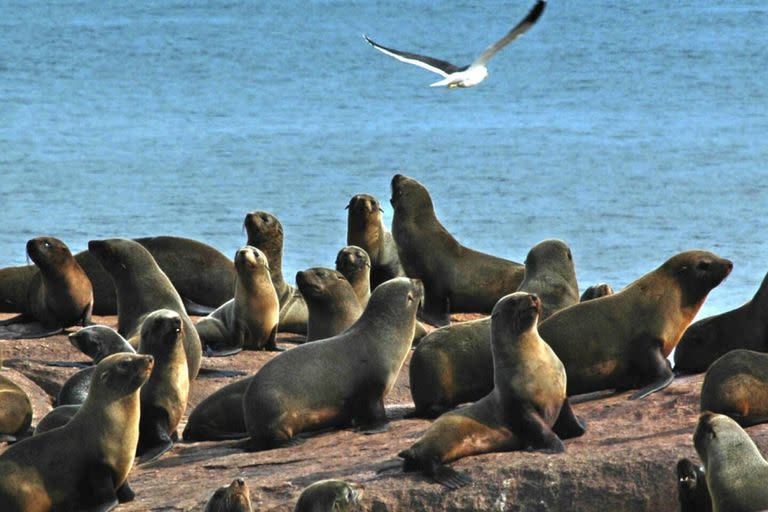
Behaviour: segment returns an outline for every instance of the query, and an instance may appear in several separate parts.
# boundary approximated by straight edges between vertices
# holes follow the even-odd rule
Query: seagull
[[[364,35],[365,40],[372,46],[383,53],[403,62],[415,65],[443,76],[442,80],[430,84],[431,87],[466,88],[474,86],[483,81],[488,75],[486,64],[489,59],[508,44],[522,35],[536,22],[543,12],[546,5],[546,0],[538,0],[523,20],[522,20],[501,38],[490,46],[468,66],[457,66],[448,62],[430,57],[397,50],[380,45]]]

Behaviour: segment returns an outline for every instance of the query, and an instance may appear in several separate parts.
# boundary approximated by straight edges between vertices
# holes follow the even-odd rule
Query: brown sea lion
[[[26,393],[17,385],[8,378],[0,374],[0,442],[11,442],[16,441],[19,436],[26,434],[29,430],[32,419],[32,408],[30,400]]]
[[[694,323],[686,330],[675,351],[675,371],[679,373],[703,373],[717,358],[734,349],[744,349],[768,353],[768,274],[766,274],[758,290],[750,301],[736,309],[702,319]]]
[[[518,263],[482,253],[463,246],[445,229],[436,216],[430,195],[426,188],[416,180],[397,174],[392,179],[392,203],[394,210],[392,233],[396,242],[401,263],[408,277],[422,279],[425,289],[425,302],[421,315],[424,320],[435,325],[446,325],[450,323],[449,312],[470,312],[489,313],[499,298],[518,289],[524,277],[524,266]]]
[[[283,227],[277,218],[268,212],[254,211],[247,214],[244,221],[244,225],[248,237],[247,244],[257,248],[265,254],[269,263],[270,273],[280,304],[279,328],[281,332],[287,332],[301,334],[307,334],[308,311],[306,303],[298,290],[285,282],[282,271],[283,237]]]
[[[542,309],[541,301],[533,294],[516,292],[499,300],[492,313],[491,328],[491,343],[494,366],[494,387],[491,393],[472,405],[444,414],[437,419],[414,445],[399,454],[404,460],[404,471],[421,470],[435,481],[453,489],[469,483],[469,479],[444,464],[474,454],[531,448],[553,453],[564,452],[562,439],[584,434],[584,426],[574,414],[566,396],[566,372],[560,360],[537,332],[537,320]]]
[[[371,262],[367,253],[364,249],[351,245],[341,249],[337,255],[335,263],[335,269],[345,277],[352,287],[358,299],[360,306],[364,308],[367,304],[371,293],[370,280]]]
[[[584,291],[580,297],[579,302],[584,302],[605,296],[614,294],[613,288],[609,285],[605,283],[601,283],[599,284],[590,286]]]
[[[0,271],[0,305],[3,311],[19,311],[20,315],[0,322],[0,338],[10,339],[43,337],[59,333],[63,328],[75,325],[86,325],[90,323],[93,304],[93,295],[91,283],[86,274],[73,257],[68,247],[62,241],[52,237],[38,237],[27,241],[26,250],[29,257],[35,264],[37,270],[32,272],[19,271],[20,266]]]
[[[241,349],[277,351],[276,336],[278,327],[279,307],[278,298],[271,280],[267,259],[261,251],[251,246],[244,246],[236,253],[235,262],[237,273],[234,293],[235,297],[221,306],[207,317],[200,320],[195,326],[199,336],[209,355],[228,353]]]
[[[768,422],[768,354],[747,350],[737,349],[727,353],[716,360],[707,371],[702,385],[700,401],[701,411],[709,411],[726,415],[734,419],[743,427]]]
[[[206,506],[204,512],[252,512],[249,487],[243,478],[236,478],[228,486],[224,486],[217,489],[211,497]]]
[[[312,484],[303,490],[294,508],[294,512],[348,512],[353,509],[358,504],[363,493],[363,488],[361,485],[351,484],[341,480],[329,479],[319,481]]]
[[[386,282],[375,289],[363,314],[353,326],[335,337],[304,344],[280,354],[265,364],[251,380],[243,400],[246,426],[250,437],[247,449],[260,451],[293,443],[295,435],[307,431],[331,427],[354,425],[364,432],[382,431],[387,424],[383,401],[393,385],[410,347],[414,331],[416,311],[423,296],[423,287],[419,281],[405,278],[397,278]]]
[[[525,276],[518,290],[530,293],[536,294],[542,302],[542,312],[539,321],[542,322],[554,313],[579,302],[578,286],[572,253],[567,244],[560,240],[545,240],[535,245],[528,253],[525,262]]]
[[[186,410],[189,391],[189,379],[183,342],[185,325],[176,311],[162,309],[148,314],[142,324],[138,353],[153,355],[155,362],[154,371],[141,391],[141,415],[139,427],[140,433],[137,454],[142,462],[153,460],[172,448],[177,427]]]
[[[127,338],[132,344],[137,343],[139,331],[145,316],[159,309],[169,309],[178,313],[184,325],[184,345],[190,380],[196,377],[201,364],[202,350],[198,334],[186,313],[181,298],[166,275],[160,269],[147,249],[137,242],[126,239],[109,239],[89,241],[89,250],[101,263],[113,279],[117,293],[118,315],[118,332]]]
[[[711,498],[707,487],[705,474],[703,467],[695,464],[688,459],[685,458],[678,461],[677,467],[678,489],[678,498],[680,506],[680,512],[712,512],[712,507]]]
[[[248,437],[248,433],[246,429],[243,408],[243,397],[252,377],[247,377],[224,386],[210,395],[197,405],[190,414],[185,428],[183,432],[183,440],[188,441],[197,441],[242,439]]]
[[[307,329],[307,341],[311,341],[328,338],[342,332],[356,322],[363,310],[351,285],[341,273],[334,270],[319,267],[297,272],[296,281],[300,291],[309,309],[309,315]]]
[[[4,512],[45,512],[51,510],[109,510],[120,502],[129,501],[135,497],[126,480],[133,463],[139,436],[139,389],[149,378],[153,365],[153,357],[139,354],[114,354],[100,362],[88,398],[74,417],[64,426],[27,439],[12,446],[0,456],[0,509]]]
[[[768,464],[748,434],[732,419],[724,415],[705,412],[700,417],[693,439],[697,453],[704,463],[707,486],[712,499],[712,504],[714,512],[731,512],[760,511],[768,509],[768,488],[765,484],[768,479]]]
[[[619,292],[612,295],[574,305],[555,314],[541,324],[539,331],[564,364],[568,374],[568,394],[573,395],[613,388],[621,390],[642,388],[629,398],[637,399],[664,388],[671,383],[674,377],[667,358],[702,305],[710,290],[720,284],[729,274],[732,268],[731,262],[707,251],[687,251],[674,256],[659,267],[638,279]]]
[[[357,194],[351,198],[346,208],[348,212],[347,227],[347,244],[351,246],[357,246],[365,250],[371,261],[370,282],[370,288],[373,289],[380,284],[390,279],[406,275],[400,263],[396,244],[391,234],[384,225],[382,217],[382,209],[378,200],[373,196],[366,194]]]

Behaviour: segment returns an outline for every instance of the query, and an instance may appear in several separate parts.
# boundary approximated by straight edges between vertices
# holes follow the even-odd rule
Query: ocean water
[[[310,266],[332,266],[337,252],[345,243],[346,205],[351,195],[365,191],[381,199],[389,223],[389,181],[396,171],[417,178],[430,189],[441,221],[464,245],[519,261],[542,238],[561,238],[572,246],[581,288],[604,280],[619,289],[677,252],[705,247],[735,262],[734,273],[709,296],[700,316],[734,308],[750,298],[768,269],[768,4],[761,0],[739,2],[552,0],[536,26],[489,61],[490,78],[472,90],[429,89],[438,76],[385,56],[363,42],[363,32],[383,44],[466,64],[525,15],[534,1],[438,2],[422,0],[383,2],[320,0],[297,3],[243,0],[168,2],[6,0],[0,4],[0,123],[0,267],[25,263],[24,241],[46,233],[60,238],[77,252],[92,238],[170,234],[200,239],[231,255],[246,240],[240,226],[246,211],[268,210],[280,217],[286,232],[284,268],[287,275]]]

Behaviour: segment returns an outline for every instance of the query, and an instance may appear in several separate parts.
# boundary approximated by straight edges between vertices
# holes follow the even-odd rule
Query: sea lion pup
[[[347,245],[359,247],[366,251],[370,259],[371,266],[370,277],[370,288],[373,289],[387,280],[405,275],[399,259],[397,247],[392,234],[386,229],[382,217],[382,209],[378,200],[373,196],[366,194],[357,194],[351,198],[346,208],[348,212],[347,225]]]
[[[30,400],[26,393],[17,385],[6,377],[0,374],[0,442],[15,442],[19,436],[26,434],[29,430],[32,419],[32,408]],[[0,369],[2,366],[2,360],[0,360]]]
[[[133,463],[139,436],[140,397],[139,390],[149,377],[153,367],[153,358],[147,355],[131,354],[114,354],[99,363],[87,400],[67,425],[24,440],[12,446],[0,456],[0,509],[4,512],[42,512],[50,510],[109,510],[120,502],[130,501],[134,497],[126,478]]]
[[[28,276],[23,272],[15,272],[14,268],[5,270],[0,276],[0,303],[4,303],[3,310],[18,311],[22,314],[0,322],[0,338],[9,339],[44,337],[59,333],[64,328],[78,324],[85,325],[90,323],[93,304],[93,295],[91,283],[84,271],[75,260],[66,244],[54,237],[38,237],[28,241],[26,245],[27,254],[39,271]]]
[[[235,254],[235,265],[237,272],[237,278],[235,282],[235,297],[198,322],[195,327],[202,342],[212,354],[223,353],[227,354],[240,349],[277,351],[276,336],[278,327],[279,307],[278,298],[271,280],[268,262],[264,254],[254,247],[244,246]]]
[[[708,293],[728,276],[732,268],[731,262],[707,251],[690,251],[676,254],[659,267],[638,279],[619,292],[612,295],[574,305],[556,313],[540,325],[539,331],[564,364],[568,374],[568,394],[573,395],[614,388],[620,390],[641,388],[629,398],[638,399],[664,388],[672,382],[674,376],[667,358],[707,297]]]
[[[556,312],[579,302],[578,286],[572,253],[567,244],[560,240],[543,240],[530,249],[525,261],[525,276],[518,290],[536,294],[542,302],[542,312],[539,321],[543,321]]]
[[[589,286],[580,297],[579,302],[584,302],[605,296],[614,294],[613,288],[609,285],[605,283],[600,283],[600,284]]]
[[[716,360],[707,371],[702,385],[700,398],[701,410],[724,414],[732,418],[743,427],[748,427],[756,424],[768,422],[768,354],[741,349],[737,349],[727,353]]]
[[[137,344],[137,337],[143,321],[147,315],[159,309],[169,309],[178,313],[184,325],[184,341],[189,379],[194,379],[197,375],[201,364],[202,350],[198,334],[186,313],[181,298],[166,275],[162,271],[147,250],[140,243],[127,239],[109,239],[89,241],[89,250],[102,264],[112,278],[116,289],[118,309],[118,332],[130,340],[132,345]]]
[[[300,495],[293,512],[348,512],[358,503],[363,494],[363,488],[361,485],[351,484],[341,480],[330,479],[318,481],[305,488]]]
[[[335,263],[335,269],[343,275],[351,285],[360,304],[364,308],[367,304],[371,293],[370,278],[371,264],[369,256],[365,250],[356,246],[351,245],[343,248],[338,252]]]
[[[407,276],[423,280],[425,290],[425,302],[421,315],[422,319],[434,325],[440,326],[450,324],[449,312],[470,312],[489,313],[500,297],[517,290],[523,279],[524,266],[518,263],[482,253],[463,246],[445,229],[436,216],[430,194],[424,186],[414,179],[397,174],[392,179],[392,203],[394,210],[392,233],[397,244],[400,261]]]
[[[206,506],[204,512],[252,512],[249,487],[243,478],[236,478],[228,486],[224,486],[217,489],[211,497]]]
[[[251,380],[243,400],[246,427],[250,437],[247,448],[251,450],[271,449],[295,443],[294,436],[302,432],[332,427],[354,425],[364,432],[383,431],[387,425],[383,399],[390,391],[409,350],[414,332],[415,316],[423,295],[423,287],[419,281],[406,278],[397,278],[386,282],[375,289],[363,314],[353,326],[335,337],[304,344],[280,354],[265,364]]]
[[[93,359],[93,365],[97,364],[103,359],[111,354],[124,352],[135,353],[135,349],[116,331],[106,326],[100,325],[94,325],[81,329],[74,333],[70,334],[68,338],[71,344]],[[84,402],[90,387],[91,380],[95,370],[94,366],[78,371],[66,381],[57,394],[56,401],[56,406],[69,405],[78,405]]]
[[[536,327],[542,304],[536,295],[520,292],[516,292],[499,300],[492,313],[491,328],[491,343],[494,366],[494,387],[491,393],[472,405],[444,414],[438,418],[412,447],[398,454],[404,461],[404,471],[421,470],[435,481],[453,489],[469,483],[468,477],[459,474],[444,464],[467,456],[484,453],[532,448],[554,453],[564,452],[562,439],[582,435],[585,428],[574,414],[566,396],[566,372],[559,359],[538,333]]]
[[[33,435],[38,435],[53,429],[67,424],[75,415],[80,409],[82,404],[68,404],[64,405],[59,405],[50,411],[39,421],[34,430]]]
[[[758,290],[750,301],[736,309],[702,319],[692,324],[685,332],[676,349],[674,357],[676,373],[703,373],[717,358],[734,349],[745,349],[763,352],[768,351],[768,274],[766,274]]]
[[[160,268],[167,276],[182,299],[188,314],[203,315],[208,314],[231,298],[235,276],[235,270],[231,260],[215,248],[193,239],[171,236],[153,236],[133,239],[148,250]],[[75,258],[84,270],[93,284],[94,296],[94,314],[113,315],[117,313],[117,299],[114,285],[109,275],[95,257],[87,250],[76,254]]]
[[[296,281],[300,291],[305,300],[309,310],[309,315],[307,327],[307,341],[312,341],[327,338],[342,332],[357,321],[363,310],[351,285],[341,273],[330,269],[315,267],[296,273]]]
[[[182,436],[185,441],[217,441],[248,438],[248,433],[246,429],[243,408],[243,397],[252,377],[247,377],[226,385],[210,395],[197,405],[190,414]]]
[[[708,411],[701,414],[693,439],[696,451],[704,463],[707,487],[711,496],[713,512],[737,512],[768,510],[768,488],[765,484],[768,479],[768,465],[749,435],[732,419],[724,415],[715,414]]]
[[[269,263],[270,273],[280,304],[280,311],[279,324],[281,332],[289,332],[299,334],[306,334],[308,315],[307,305],[297,288],[289,285],[285,282],[282,272],[283,238],[283,227],[277,218],[268,212],[254,211],[245,215],[244,224],[247,234],[247,245],[255,247],[264,253]]]
[[[680,507],[680,512],[710,512],[712,508],[711,498],[708,490],[704,471],[704,467],[695,464],[687,458],[678,461],[677,467],[678,489],[678,496]]]
[[[165,309],[156,311],[147,316],[142,325],[139,347],[139,353],[153,355],[155,362],[155,369],[141,391],[141,417],[139,427],[140,435],[137,453],[142,463],[156,458],[172,448],[173,444],[172,436],[176,433],[176,428],[186,410],[189,390],[189,382],[183,341],[185,325],[177,312]]]

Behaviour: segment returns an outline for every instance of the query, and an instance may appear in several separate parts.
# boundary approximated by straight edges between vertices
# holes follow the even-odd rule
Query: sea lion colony
[[[95,365],[79,381],[66,409],[52,411],[49,424],[31,437],[29,400],[21,389],[0,375],[0,442],[17,442],[0,455],[0,511],[27,511],[88,508],[107,510],[136,496],[126,481],[134,461],[159,458],[178,441],[176,428],[185,414],[190,384],[199,371],[202,356],[232,355],[241,350],[275,350],[274,337],[286,317],[293,332],[309,333],[314,340],[279,353],[254,374],[219,389],[189,414],[184,440],[242,438],[245,450],[266,450],[301,443],[307,430],[350,428],[374,434],[389,428],[383,401],[400,372],[421,320],[444,325],[453,311],[488,313],[490,318],[445,326],[427,335],[416,350],[410,367],[415,416],[438,417],[422,437],[400,455],[404,471],[418,470],[449,489],[467,485],[471,480],[446,465],[456,459],[486,452],[532,449],[556,454],[567,450],[567,438],[590,434],[571,409],[568,396],[600,390],[635,390],[633,400],[667,387],[675,376],[666,358],[681,339],[704,339],[710,324],[716,337],[736,328],[752,333],[744,348],[767,351],[762,309],[765,282],[754,299],[737,312],[694,323],[695,333],[683,335],[709,293],[731,272],[731,262],[705,250],[681,252],[615,294],[608,285],[598,285],[579,303],[573,255],[565,242],[550,239],[534,246],[524,265],[462,247],[438,219],[428,190],[416,180],[397,174],[392,180],[393,228],[388,241],[386,272],[373,276],[374,261],[360,247],[346,248],[338,257],[352,253],[369,284],[349,283],[341,272],[317,268],[298,273],[300,293],[283,280],[281,266],[283,229],[276,217],[263,211],[247,214],[248,245],[237,252],[234,264],[200,242],[161,236],[165,265],[172,265],[174,278],[155,259],[146,239],[90,241],[87,260],[99,263],[112,282],[91,282],[63,242],[49,237],[31,240],[28,249],[35,265],[0,269],[0,305],[21,315],[5,322],[0,337],[43,336],[90,321],[90,309],[109,310],[111,303],[98,304],[99,297],[114,295],[120,334],[102,326],[85,327],[71,335],[71,343],[93,358]],[[681,507],[711,493],[713,510],[730,510],[735,495],[768,506],[760,480],[733,475],[763,473],[768,466],[741,427],[768,421],[768,397],[762,353],[740,350],[715,361],[705,382],[700,423],[694,437],[704,468],[687,461],[679,464]],[[350,200],[348,228],[369,234],[366,240],[348,233],[348,240],[371,246],[384,233],[378,200],[360,193]],[[360,498],[353,486],[327,481],[309,487],[296,510],[345,509]],[[246,482],[238,479],[214,493],[206,510],[250,510]],[[210,311],[221,307],[198,324],[215,321],[217,338],[192,323],[186,311]],[[198,258],[191,276],[183,274],[184,258],[167,256],[176,250]],[[217,291],[229,285],[230,295],[212,299],[200,289]],[[693,341],[690,350],[714,352],[713,344]],[[213,267],[209,276],[196,271],[201,258]],[[67,436],[72,433],[91,440],[76,446]],[[331,306],[316,307],[328,292]],[[708,409],[736,418],[729,423]],[[60,463],[72,468],[64,477],[58,469]],[[362,228],[372,218],[374,230]],[[183,279],[184,297],[176,288]]]

